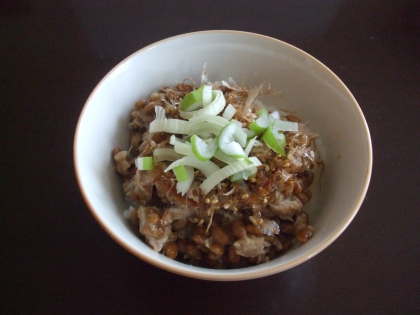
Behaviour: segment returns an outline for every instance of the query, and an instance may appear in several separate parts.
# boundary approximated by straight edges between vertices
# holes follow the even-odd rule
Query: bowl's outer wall
[[[248,279],[268,275],[291,268],[317,254],[339,236],[356,214],[363,200],[370,180],[372,157],[370,138],[366,122],[356,101],[342,82],[327,68],[311,56],[292,46],[277,40],[256,34],[227,31],[209,31],[182,35],[159,42],[134,53],[114,68],[98,85],[88,99],[83,110],[76,130],[74,151],[76,172],[82,193],[93,215],[108,233],[123,246],[141,258],[159,267],[181,274],[203,279],[224,280]],[[281,91],[282,96],[269,96],[261,99],[268,107],[291,111],[303,120],[308,128],[321,136],[317,143],[320,156],[326,166],[322,175],[312,186],[314,199],[305,207],[310,215],[310,223],[315,229],[314,237],[308,243],[289,252],[272,262],[251,268],[229,271],[217,271],[194,267],[173,261],[154,252],[137,237],[129,223],[122,216],[122,211],[128,207],[121,191],[121,182],[113,168],[111,151],[115,146],[128,150],[128,121],[135,102],[148,97],[152,91],[156,91],[162,86],[175,84],[190,78],[199,85],[203,64],[207,64],[210,81],[225,80],[231,77],[251,88],[263,83]]]

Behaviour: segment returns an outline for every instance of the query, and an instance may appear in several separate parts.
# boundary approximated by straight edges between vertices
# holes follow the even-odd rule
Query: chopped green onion
[[[255,140],[254,146],[263,146],[263,143],[261,141],[257,140]]]
[[[223,127],[222,125],[212,122],[201,122],[203,123],[198,123],[191,126],[189,130],[189,134],[192,135],[202,135],[206,133],[211,133],[217,135],[220,133]]]
[[[180,116],[185,119],[189,119],[195,116],[202,115],[218,115],[224,108],[226,104],[226,100],[225,99],[222,91],[218,90],[213,90],[212,93],[213,101],[207,106],[201,109],[193,111],[188,111],[180,110]]]
[[[275,119],[280,120],[281,116],[280,118],[280,113],[278,111],[274,111],[270,113],[269,116],[270,117]]]
[[[194,155],[198,160],[202,161],[206,161],[213,157],[217,150],[218,149],[216,139],[211,140],[208,144],[199,137],[197,135],[193,135],[191,138],[191,144]]]
[[[255,121],[250,123],[249,125],[249,129],[253,131],[257,135],[258,135],[265,131],[269,125],[270,124],[270,120],[267,111],[263,110],[259,110],[258,112],[259,116]]]
[[[194,156],[191,145],[188,141],[184,141],[172,135],[169,142],[171,144],[175,147],[173,148],[176,153],[183,155]]]
[[[240,125],[236,130],[234,134],[234,137],[237,142],[243,147],[247,146],[246,145],[247,139],[247,135],[240,126],[242,125]]]
[[[207,106],[211,103],[213,99],[212,98],[212,86],[210,85],[205,85],[207,86],[203,86],[203,91],[202,98],[203,108]]]
[[[242,180],[247,180],[251,175],[256,174],[258,170],[256,166],[252,165],[254,166],[250,166],[249,168],[237,173],[233,174],[230,179],[232,181],[230,182],[234,182],[244,179]]]
[[[185,167],[184,165],[180,165],[173,168],[173,171],[178,181],[179,182],[183,182],[187,180],[188,180],[189,177]]]
[[[256,133],[255,132],[251,130],[246,128],[242,128],[242,130],[246,133],[247,137],[247,139],[250,139],[256,136]]]
[[[258,137],[255,137],[250,140],[249,140],[247,145],[246,146],[244,150],[245,155],[248,157],[250,152],[251,151],[253,146],[255,145],[256,139]]]
[[[178,154],[189,156],[193,156],[194,154],[192,148],[191,143],[187,142],[188,141],[184,142],[179,141],[175,142],[174,147],[175,152],[180,153]]]
[[[149,156],[147,157],[140,157],[136,158],[135,163],[136,167],[140,170],[151,170],[153,167],[153,157]]]
[[[169,119],[163,118],[165,119],[156,119],[151,122],[149,126],[149,132],[152,133],[161,132],[165,132],[177,134],[188,134],[190,124],[188,121],[176,119]]]
[[[184,181],[180,182],[179,181],[176,185],[177,193],[181,193],[181,195],[184,195],[188,190],[191,186],[193,182],[194,178],[194,168],[189,166],[185,166],[186,171],[188,175],[188,179]]]
[[[262,164],[260,160],[256,157],[255,156],[253,157],[248,158],[248,162],[249,161],[255,166],[261,166]]]
[[[164,171],[165,172],[169,171],[170,170],[179,165],[190,166],[200,170],[204,175],[205,177],[209,177],[212,174],[216,172],[221,169],[216,165],[216,164],[210,161],[202,161],[198,160],[195,156],[186,156],[170,164]]]
[[[180,106],[181,110],[186,111],[193,111],[203,106],[203,91],[205,86],[203,86],[198,89],[190,92],[183,98],[180,104]]]
[[[182,142],[184,141],[178,138],[174,135],[171,135],[169,142],[172,146],[173,145],[177,142],[180,141],[178,142]]]
[[[238,125],[236,121],[232,121],[222,129],[218,137],[218,146],[221,152],[228,156],[236,158],[242,158],[246,157],[244,152],[241,146],[238,142],[234,141],[234,136],[237,129],[238,131]]]
[[[228,177],[234,174],[242,171],[248,168],[254,164],[246,159],[242,159],[226,166],[214,173],[209,176],[200,186],[200,187],[205,194],[209,193],[215,186]]]
[[[209,122],[221,125],[222,126],[224,126],[228,124],[230,122],[224,118],[220,116],[204,114],[202,115],[198,115],[193,117],[189,119],[189,122],[193,125],[203,122]]]
[[[219,150],[215,153],[214,158],[215,158],[224,163],[229,164],[233,163],[237,161],[237,159],[231,157],[226,155]]]
[[[258,172],[257,166],[263,165],[262,164],[257,157],[252,157],[248,159],[247,160],[253,164],[248,168],[240,172],[233,174],[230,179],[233,182],[243,179],[246,180],[252,175]]]
[[[234,105],[228,104],[225,109],[223,114],[223,118],[224,118],[229,121],[230,120],[232,119],[236,112],[236,109],[232,106]]]
[[[154,161],[156,162],[165,161],[174,161],[179,159],[183,157],[182,155],[176,152],[175,151],[174,149],[170,148],[155,148],[153,152]]]
[[[274,120],[273,118],[274,128],[274,129],[278,130],[287,131],[299,131],[299,124],[296,122],[287,121],[279,120]]]
[[[262,138],[263,140],[267,145],[269,147],[274,151],[279,154],[286,156],[284,149],[286,143],[285,139],[284,134],[280,133],[275,129],[274,130],[273,125],[270,125],[265,132]]]

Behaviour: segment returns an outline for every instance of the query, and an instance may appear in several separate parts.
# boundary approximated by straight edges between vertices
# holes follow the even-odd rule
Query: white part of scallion
[[[262,135],[262,139],[270,149],[281,155],[286,156],[284,148],[286,141],[285,143],[285,138],[283,134],[278,132],[278,130],[274,129],[273,125],[270,125],[266,130],[263,136]]]
[[[270,113],[269,116],[270,117],[275,119],[280,120],[280,113],[278,111],[274,111]]]
[[[189,134],[192,135],[199,135],[203,137],[204,134],[209,134],[207,133],[218,135],[222,129],[223,127],[222,125],[212,122],[200,122],[202,123],[197,123],[191,126],[189,130]]]
[[[222,162],[226,163],[227,164],[231,164],[237,161],[237,159],[231,157],[226,155],[219,150],[215,153],[214,158],[215,158]]]
[[[216,165],[216,164],[210,161],[202,161],[198,160],[195,156],[186,156],[170,164],[164,171],[165,172],[169,171],[170,170],[179,165],[190,166],[200,170],[204,175],[205,177],[209,177],[212,174],[216,172],[221,169]]]
[[[179,165],[175,167],[174,166],[173,171],[178,181],[179,182],[183,182],[189,179],[188,174],[184,165]]]
[[[221,152],[228,156],[235,158],[241,158],[246,157],[244,152],[240,144],[235,141],[236,135],[236,130],[240,129],[238,124],[236,121],[232,121],[223,128],[218,137],[218,146]],[[245,136],[245,144],[246,142],[246,134],[241,130]]]
[[[206,85],[203,88],[203,93],[202,100],[203,108],[209,105],[212,101],[212,86]]]
[[[194,155],[192,150],[191,143],[188,142],[178,138],[174,135],[171,135],[169,143],[172,144],[174,146],[173,148],[176,153],[183,155],[193,156]]]
[[[172,133],[177,134],[188,134],[189,128],[190,125],[188,121],[176,119],[169,119],[163,118],[165,119],[156,119],[151,122],[149,126],[149,133],[164,132]]]
[[[296,122],[287,121],[274,119],[273,118],[272,123],[274,123],[273,128],[277,130],[286,131],[290,131],[294,132],[299,131],[299,124]]]
[[[149,156],[147,157],[137,157],[135,161],[135,163],[136,167],[140,170],[151,170],[153,167],[153,157]]]
[[[188,191],[192,184],[194,179],[194,168],[189,166],[185,166],[186,171],[188,175],[188,179],[182,182],[178,182],[176,185],[177,193],[181,193],[181,195],[183,195]]]
[[[203,107],[203,92],[204,86],[201,86],[201,87],[186,94],[180,103],[180,109],[187,112],[198,110],[198,109]]]
[[[235,162],[224,167],[218,171],[212,174],[200,185],[200,189],[206,194],[210,192],[215,186],[228,177],[234,174],[242,171],[248,168],[254,164],[245,159],[242,159]]]
[[[192,151],[194,155],[198,160],[202,161],[206,161],[213,157],[216,152],[218,149],[216,139],[212,139],[211,141],[207,143],[200,138],[199,136],[195,135],[194,134],[191,138],[191,143]]]
[[[255,144],[255,142],[257,139],[257,137],[253,137],[255,138],[250,139],[244,150],[245,155],[248,157],[250,152]]]
[[[247,139],[250,139],[256,136],[255,132],[251,130],[246,128],[242,128],[242,130],[246,133],[247,137]]]
[[[156,162],[165,161],[175,161],[183,157],[184,156],[176,152],[175,151],[173,148],[155,148],[153,152],[154,161]]]
[[[177,141],[174,145],[174,149],[176,153],[187,156],[194,156],[194,155],[191,144],[192,143],[186,142]]]
[[[209,105],[204,108],[198,110],[192,111],[186,111],[180,110],[179,114],[182,118],[187,119],[189,119],[195,116],[202,115],[218,115],[224,108],[226,104],[226,100],[225,99],[222,91],[218,90],[213,90],[212,93],[213,100]]]
[[[232,119],[236,112],[236,109],[232,106],[234,105],[228,104],[225,109],[222,116],[228,121]]]
[[[230,122],[224,118],[220,116],[214,115],[202,114],[204,115],[198,115],[193,117],[189,119],[189,121],[191,124],[191,126],[203,122],[210,122],[224,126],[228,124]]]
[[[265,131],[269,125],[270,123],[270,118],[266,110],[260,110],[258,113],[259,117],[253,122],[249,125],[249,129],[250,129],[256,133],[257,135]]]
[[[237,128],[234,134],[234,137],[237,142],[243,147],[247,146],[246,145],[247,139],[247,135],[241,127],[240,127],[238,128]]]

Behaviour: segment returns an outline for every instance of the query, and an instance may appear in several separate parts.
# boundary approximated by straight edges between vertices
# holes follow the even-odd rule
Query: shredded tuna
[[[155,251],[160,251],[168,239],[171,234],[171,229],[169,225],[163,226],[161,221],[159,217],[159,209],[152,207],[145,207],[141,206],[138,210],[138,217],[140,221],[139,229],[140,233],[144,235],[146,239]]]
[[[275,221],[267,219],[268,218],[263,218],[262,221],[261,225],[260,223],[261,232],[264,234],[272,236],[272,235],[281,233],[280,232],[280,229],[278,224]]]
[[[282,192],[278,191],[277,191],[273,194],[273,198],[269,201],[269,206],[271,210],[272,211],[278,215],[285,216],[291,216],[301,211],[303,206],[302,202],[295,196],[294,195],[289,197],[285,198]]]
[[[257,257],[257,256],[265,253],[264,251],[264,247],[268,245],[265,241],[263,237],[259,237],[252,235],[251,235],[238,240],[233,244],[238,255],[246,257]]]

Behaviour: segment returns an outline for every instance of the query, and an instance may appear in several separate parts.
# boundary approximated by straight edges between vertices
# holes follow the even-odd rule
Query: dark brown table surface
[[[0,314],[377,314],[420,314],[420,208],[419,186],[420,58],[420,1],[225,1],[43,0],[2,0],[0,4],[0,103],[1,139],[0,282]],[[306,51],[324,63],[344,81],[358,101],[366,117],[372,137],[374,158],[372,179],[367,196],[358,214],[345,232],[328,248],[307,262],[286,272],[256,280],[226,283],[195,280],[168,273],[139,260],[112,240],[93,218],[82,198],[75,179],[72,156],[73,137],[79,114],[89,94],[102,77],[123,58],[146,45],[173,35],[208,29],[235,29],[263,34],[285,41]]]

